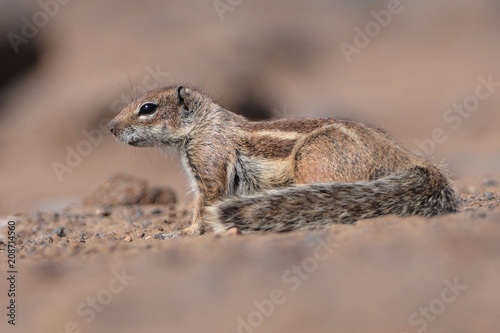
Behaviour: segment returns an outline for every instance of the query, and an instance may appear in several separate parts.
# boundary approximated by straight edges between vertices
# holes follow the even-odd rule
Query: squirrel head
[[[154,146],[177,145],[182,143],[187,137],[192,129],[196,124],[196,120],[203,116],[198,112],[201,105],[211,100],[207,97],[192,89],[182,86],[175,86],[158,89],[150,92],[138,98],[125,107],[108,125],[109,130],[121,141],[134,146],[150,147]]]

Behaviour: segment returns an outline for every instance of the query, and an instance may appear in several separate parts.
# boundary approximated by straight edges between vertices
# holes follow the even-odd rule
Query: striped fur
[[[184,87],[169,87],[151,92],[133,102],[111,121],[109,128],[119,140],[137,146],[177,147],[196,194],[196,202],[192,224],[185,232],[192,234],[203,232],[208,223],[215,230],[222,231],[235,227],[243,232],[258,231],[285,231],[314,228],[332,223],[352,223],[360,219],[389,214],[429,216],[456,211],[458,200],[449,180],[438,167],[404,149],[385,132],[358,122],[339,119],[285,119],[273,121],[252,122],[221,107],[200,92]],[[154,114],[140,115],[139,108],[145,103],[153,103],[158,106]]]

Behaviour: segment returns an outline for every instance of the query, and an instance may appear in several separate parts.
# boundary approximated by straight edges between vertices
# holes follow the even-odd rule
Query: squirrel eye
[[[151,103],[146,103],[142,105],[141,106],[138,114],[141,115],[149,115],[155,112],[158,106],[157,104]]]

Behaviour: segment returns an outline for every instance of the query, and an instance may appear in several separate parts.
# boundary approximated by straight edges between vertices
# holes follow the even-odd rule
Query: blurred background
[[[491,0],[463,1],[393,1],[314,0],[240,1],[234,0],[186,1],[84,1],[52,0],[30,1],[0,0],[0,214],[58,208],[78,201],[114,173],[123,172],[146,178],[156,185],[168,185],[176,190],[181,200],[187,199],[187,183],[175,153],[162,155],[153,149],[135,148],[116,142],[102,125],[116,114],[132,97],[161,86],[181,83],[201,88],[224,107],[256,119],[283,117],[347,117],[385,128],[410,149],[427,154],[435,163],[445,163],[459,182],[471,178],[500,175],[499,125],[500,121],[500,2]]]

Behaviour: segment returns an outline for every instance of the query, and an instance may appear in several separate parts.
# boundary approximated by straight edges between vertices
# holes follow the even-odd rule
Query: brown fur
[[[241,128],[248,132],[269,131],[279,131],[288,132],[305,133],[309,133],[315,130],[320,127],[325,125],[334,123],[336,121],[333,119],[281,119],[274,121],[260,121],[248,122],[241,125]]]
[[[284,158],[288,157],[291,153],[296,143],[296,140],[274,138],[269,136],[251,137],[253,136],[245,136],[240,142],[241,148],[251,156],[270,159],[275,159]]]
[[[109,123],[110,131],[122,141],[137,146],[177,147],[196,194],[195,208],[192,224],[185,232],[192,234],[203,232],[208,222],[217,232],[236,227],[243,232],[262,230],[281,231],[312,228],[331,223],[352,223],[360,219],[388,214],[429,216],[456,211],[458,201],[448,179],[436,166],[404,149],[383,131],[357,122],[338,119],[286,119],[274,121],[252,122],[217,105],[208,97],[194,90],[183,87],[170,87],[156,90],[139,98],[128,106]],[[139,116],[139,110],[144,103],[153,103],[158,106],[153,114]]]

